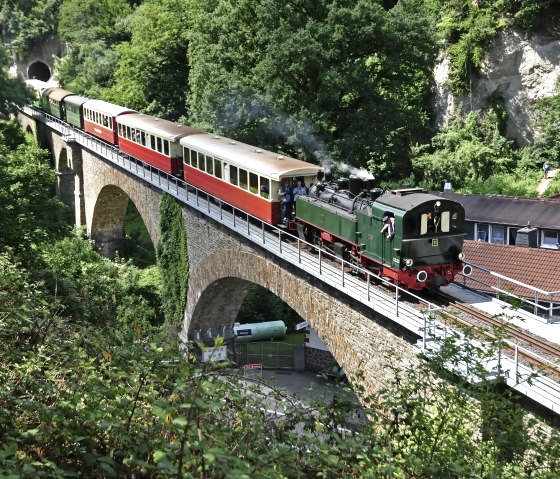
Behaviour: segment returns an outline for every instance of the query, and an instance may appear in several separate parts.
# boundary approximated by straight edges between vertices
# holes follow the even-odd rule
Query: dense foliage
[[[6,122],[0,128],[0,218],[0,477],[11,478],[268,478],[477,478],[482,477],[554,479],[560,466],[559,436],[528,419],[511,394],[488,382],[479,366],[487,359],[480,350],[464,350],[450,338],[441,355],[417,364],[403,363],[397,353],[386,358],[394,374],[382,391],[369,397],[358,389],[364,408],[351,401],[347,390],[336,390],[334,400],[319,398],[319,402],[302,403],[271,387],[241,380],[229,366],[194,362],[196,350],[184,351],[161,325],[159,305],[162,301],[166,320],[175,324],[184,306],[187,265],[181,207],[169,196],[161,200],[161,240],[157,250],[163,278],[153,269],[141,271],[127,263],[110,261],[97,255],[91,242],[59,227],[55,217],[60,204],[53,198],[53,175],[43,153]],[[459,360],[468,362],[471,375],[480,374],[480,382],[475,387],[441,368]],[[473,125],[469,141],[476,141],[479,134]],[[273,405],[282,413],[279,417],[266,411]]]
[[[185,306],[189,268],[185,229],[182,218],[182,212],[180,204],[168,194],[163,194],[159,209],[160,219],[160,241],[157,247],[157,260],[162,276],[164,294],[162,306],[166,322],[170,330],[178,330],[182,322]]]
[[[11,46],[21,57],[25,58],[31,50],[42,42],[56,35],[57,29],[59,8],[63,0],[22,0],[18,1],[6,0],[0,0],[0,42],[10,42]]]
[[[4,45],[0,43],[0,122],[8,119],[10,115],[16,112],[17,108],[29,103],[31,98],[30,93],[26,90],[24,80],[20,77],[11,77],[6,73],[11,61],[9,54]]]
[[[118,58],[113,48],[117,44],[129,38],[124,25],[126,17],[132,12],[132,8],[127,0],[63,0],[60,12],[58,32],[61,40],[68,42],[68,49],[65,56],[57,65],[58,76],[61,83],[69,90],[85,94],[94,98],[103,98],[103,89],[113,84],[113,74]]]
[[[438,378],[433,371],[455,359],[468,360],[471,374],[476,375],[484,358],[477,350],[464,351],[450,340],[441,357],[415,366],[401,367],[398,354],[387,358],[395,377],[379,395],[363,398],[366,408],[358,408],[345,390],[335,391],[336,401],[302,403],[273,388],[244,381],[225,366],[197,365],[180,353],[176,343],[167,338],[164,345],[158,345],[159,334],[136,323],[93,322],[64,314],[58,302],[8,255],[0,254],[0,336],[3,346],[0,353],[0,476],[8,478],[117,477],[202,478],[414,478],[477,478],[484,477],[553,479],[560,464],[559,437],[526,418],[510,394],[482,380],[476,388],[450,375]],[[279,418],[263,412],[264,397],[283,413]]]
[[[277,296],[271,292],[255,284],[248,292],[242,304],[237,317],[237,321],[243,324],[270,321],[280,320],[284,321],[289,330],[292,330],[297,323],[302,321],[301,317],[283,301]]]

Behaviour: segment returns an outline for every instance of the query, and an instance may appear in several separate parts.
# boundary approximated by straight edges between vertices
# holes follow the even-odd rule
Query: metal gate
[[[263,368],[271,368],[294,369],[294,345],[292,344],[277,342],[251,342],[247,344],[247,353],[246,364],[261,363]]]

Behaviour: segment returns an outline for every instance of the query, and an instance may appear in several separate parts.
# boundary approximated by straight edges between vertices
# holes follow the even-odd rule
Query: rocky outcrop
[[[446,84],[450,67],[449,59],[443,57],[434,70],[436,86],[435,106],[437,126],[446,125],[456,113],[464,114],[474,109],[481,109],[487,106],[490,97],[495,91],[502,97],[509,112],[507,135],[522,145],[532,143],[534,133],[531,123],[531,106],[536,100],[555,94],[557,81],[560,75],[560,39],[540,36],[528,37],[516,30],[503,31],[488,51],[487,56],[479,72],[472,76],[472,91],[468,94],[455,98]]]

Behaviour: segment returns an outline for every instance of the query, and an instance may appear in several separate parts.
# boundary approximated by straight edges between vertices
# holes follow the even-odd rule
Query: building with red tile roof
[[[496,244],[487,242],[466,240],[464,247],[467,262],[475,266],[474,270],[471,276],[465,280],[456,278],[457,282],[473,289],[493,294],[497,293],[494,287],[531,299],[535,299],[535,291],[489,273],[493,272],[504,276],[546,292],[560,292],[560,252],[556,250]],[[548,295],[538,292],[539,300],[560,302],[560,293]]]

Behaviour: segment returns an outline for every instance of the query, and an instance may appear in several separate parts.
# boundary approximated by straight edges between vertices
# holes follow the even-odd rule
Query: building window
[[[516,243],[517,232],[519,228],[517,227],[508,227],[508,244],[511,245],[515,245]]]
[[[491,230],[490,242],[492,243],[499,244],[504,244],[504,236],[505,230],[504,226],[496,225],[492,225]]]
[[[558,232],[553,230],[543,230],[541,236],[541,247],[546,248],[552,248],[557,249],[559,243],[558,236]]]
[[[464,227],[465,235],[465,239],[468,240],[474,240],[475,236],[475,226],[473,223],[469,222],[465,222]]]
[[[476,241],[482,242],[486,242],[488,241],[489,233],[489,225],[487,224],[477,224],[476,227],[476,235],[475,237]]]

